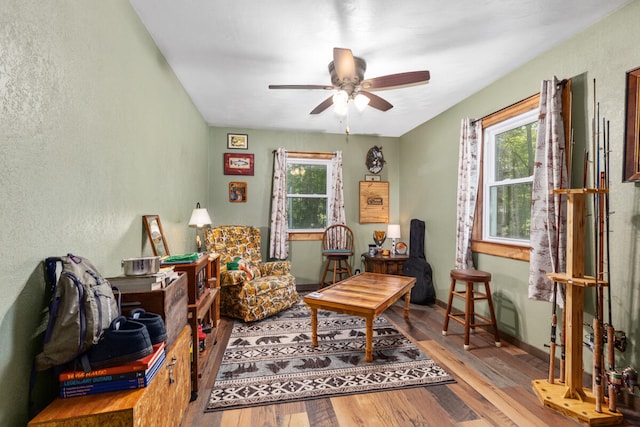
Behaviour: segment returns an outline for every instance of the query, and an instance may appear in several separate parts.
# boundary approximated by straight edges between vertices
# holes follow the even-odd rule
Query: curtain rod
[[[295,158],[306,158],[327,159],[331,159],[335,156],[335,152],[330,152],[308,151],[293,151],[285,150],[290,157]],[[278,150],[273,150],[274,155]]]
[[[517,104],[521,103],[541,94],[538,91],[537,93],[530,96],[519,101],[515,102],[511,104],[510,105],[488,114],[480,118],[472,120],[471,123],[474,124],[480,120],[486,119],[487,117],[492,116],[510,108]],[[569,79],[562,79],[562,80],[558,82],[557,87],[563,87],[568,83]]]

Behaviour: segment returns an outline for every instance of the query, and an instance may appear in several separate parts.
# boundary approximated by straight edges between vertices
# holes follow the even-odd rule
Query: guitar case
[[[416,283],[411,292],[410,302],[423,305],[429,305],[435,303],[435,291],[432,279],[432,270],[430,265],[426,260],[424,248],[425,236],[425,222],[417,219],[412,219],[410,225],[410,251],[409,258],[403,265],[403,275],[416,278]]]

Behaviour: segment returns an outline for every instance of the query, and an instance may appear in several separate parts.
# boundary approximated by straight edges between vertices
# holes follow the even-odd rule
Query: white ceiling
[[[129,0],[136,12],[206,121],[212,126],[342,133],[348,124],[352,134],[371,134],[385,136],[400,136],[621,7],[629,0],[265,0]],[[368,107],[363,113],[351,108],[348,121],[338,117],[331,108],[318,115],[309,115],[310,111],[332,93],[322,90],[268,90],[268,84],[331,84],[327,65],[332,59],[334,47],[349,48],[368,63],[365,78],[409,71],[430,70],[432,80],[425,85],[375,92],[395,106],[385,113]]]

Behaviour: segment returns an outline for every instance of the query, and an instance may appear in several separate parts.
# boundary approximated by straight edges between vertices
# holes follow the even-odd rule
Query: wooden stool
[[[346,253],[348,254],[340,253],[337,254],[333,253],[326,253],[324,254],[327,259],[327,263],[324,269],[320,285],[321,288],[327,285],[343,280],[343,276],[347,278],[352,276],[352,272],[349,263],[349,257],[353,253]],[[326,277],[329,270],[333,273],[331,282],[326,282]]]
[[[446,314],[442,334],[446,336],[448,327],[449,319],[456,321],[464,325],[464,349],[469,350],[469,330],[478,326],[493,326],[496,346],[501,347],[490,289],[491,274],[483,271],[470,269],[454,269],[450,271],[451,283]],[[475,300],[487,300],[490,315],[490,319],[475,312]],[[451,313],[452,307],[453,296],[455,296],[465,299],[465,311],[461,313]],[[466,287],[464,291],[456,291],[455,289],[457,280],[466,282]],[[484,284],[485,288],[485,292],[483,293],[475,289],[474,283]],[[475,322],[477,317],[484,322]]]

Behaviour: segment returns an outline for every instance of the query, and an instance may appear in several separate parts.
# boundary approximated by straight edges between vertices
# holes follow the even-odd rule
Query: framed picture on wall
[[[247,182],[229,182],[229,202],[235,203],[242,202],[247,202]]]
[[[224,175],[243,175],[254,176],[254,154],[244,154],[228,153],[224,153]]]
[[[640,110],[638,103],[640,100],[640,68],[627,72],[626,89],[626,112],[625,135],[625,147],[623,169],[623,181],[630,182],[635,182],[640,181]]]
[[[248,134],[237,134],[227,133],[227,149],[248,149]]]

